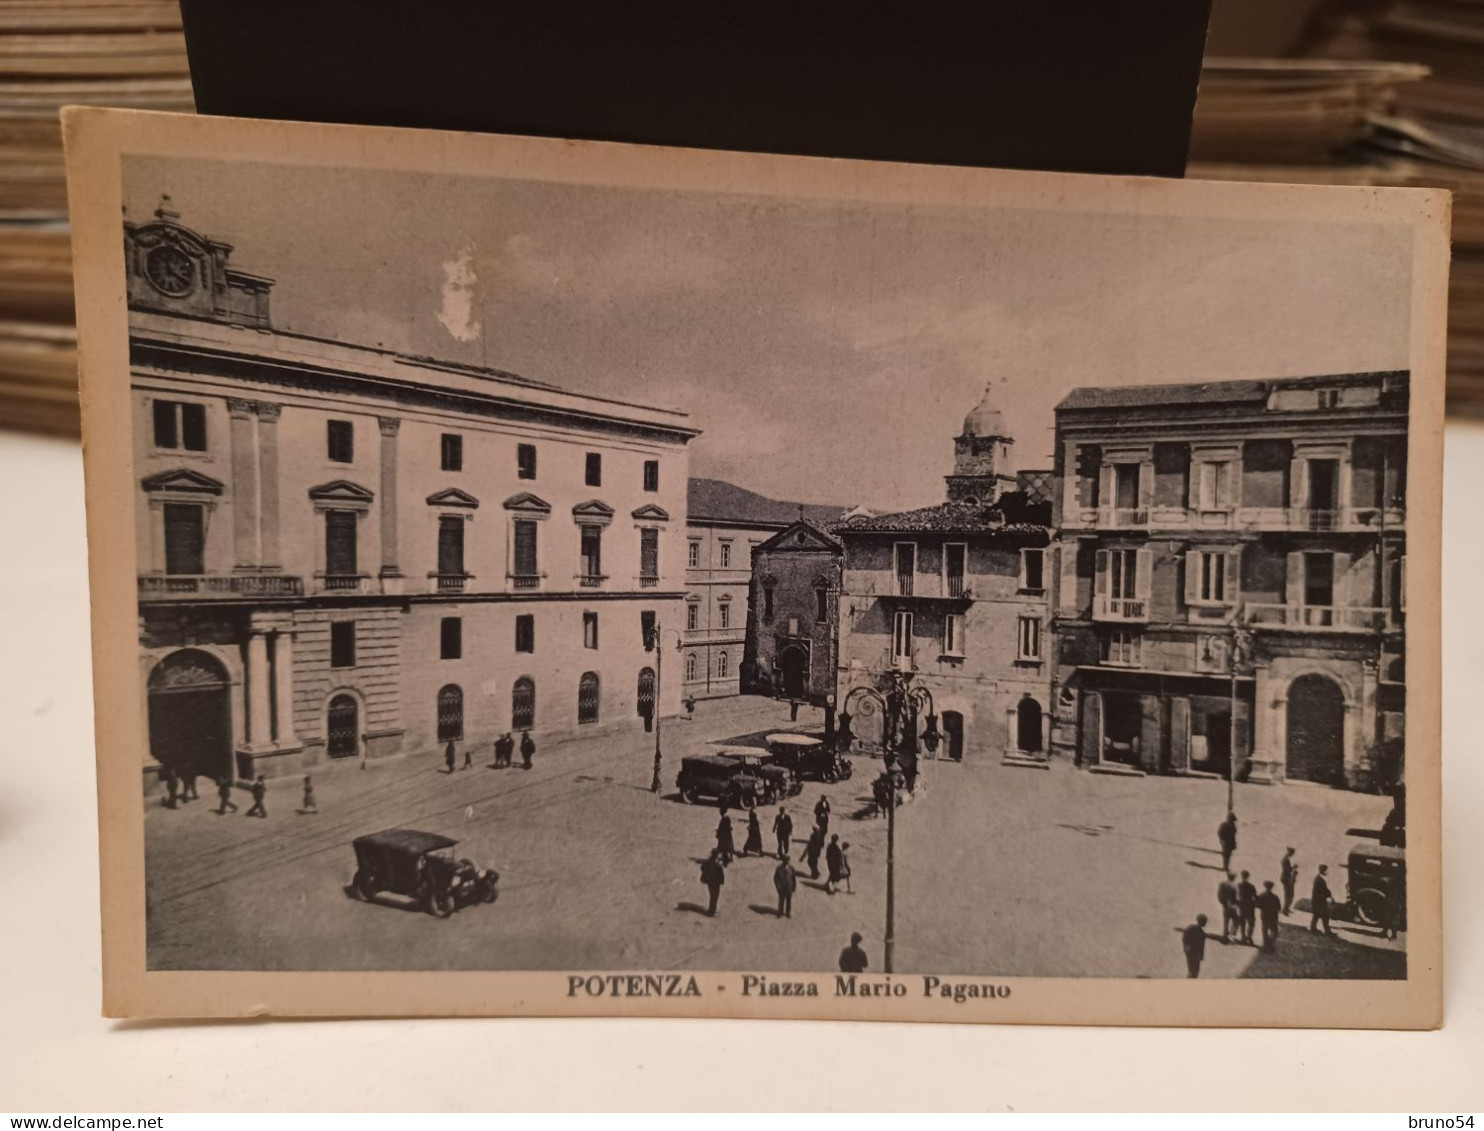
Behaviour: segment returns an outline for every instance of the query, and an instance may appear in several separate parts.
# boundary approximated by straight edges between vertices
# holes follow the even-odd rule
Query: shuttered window
[[[438,535],[438,573],[443,576],[462,576],[464,572],[464,540],[465,520],[457,516],[441,516],[439,520]]]
[[[657,579],[659,575],[659,531],[652,528],[641,529],[640,568],[640,579],[651,580]]]
[[[357,514],[350,511],[326,511],[325,516],[325,572],[331,576],[354,576],[358,572],[357,549]]]
[[[537,534],[537,522],[530,520],[519,519],[514,521],[514,574],[518,577],[535,577],[538,573]]]
[[[200,505],[166,503],[163,508],[166,572],[173,575],[198,575],[204,573],[204,511]]]

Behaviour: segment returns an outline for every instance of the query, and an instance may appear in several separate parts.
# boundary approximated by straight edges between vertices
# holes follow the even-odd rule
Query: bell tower
[[[955,462],[953,473],[945,477],[949,502],[970,505],[990,505],[997,501],[1002,491],[1016,489],[1016,477],[1010,469],[1010,447],[1014,442],[1000,412],[992,403],[990,386],[986,386],[982,399],[965,417],[961,434],[954,439]]]

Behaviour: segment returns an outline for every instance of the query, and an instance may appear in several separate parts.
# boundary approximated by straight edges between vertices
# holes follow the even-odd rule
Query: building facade
[[[1007,465],[1013,440],[987,395],[968,415],[954,444],[955,462],[944,503],[900,513],[852,516],[833,529],[843,548],[836,697],[840,710],[853,716],[853,735],[868,745],[878,741],[874,721],[860,709],[870,696],[851,695],[858,688],[884,689],[896,673],[911,674],[912,685],[928,690],[943,738],[942,755],[953,758],[1043,758],[1048,742],[1050,671],[1047,551],[1051,505],[1031,500]]]
[[[124,225],[130,316],[141,688],[149,721],[151,759],[214,776],[290,773],[327,761],[365,759],[459,743],[486,744],[503,731],[529,729],[537,739],[642,724],[647,714],[679,710],[678,680],[656,705],[652,627],[683,615],[687,444],[695,434],[682,413],[581,395],[505,372],[452,364],[278,330],[270,315],[272,281],[230,267],[231,246],[191,231],[164,205],[150,222]]]
[[[758,546],[754,552],[745,670],[749,673],[750,690],[823,707],[833,706],[838,665],[838,639],[839,603],[842,586],[843,546],[832,534],[802,518]]]
[[[753,689],[744,677],[754,550],[805,513],[818,521],[835,519],[843,512],[838,508],[780,502],[720,480],[697,478],[689,482],[686,525],[686,598],[680,632],[684,696],[692,701],[735,695]]]
[[[1073,390],[1056,409],[1057,543],[1055,747],[1085,766],[1120,772],[1208,773],[1260,780],[1298,779],[1359,788],[1384,788],[1399,781],[1403,762],[1405,509],[1408,384],[1406,373],[1364,373],[1285,380]]]

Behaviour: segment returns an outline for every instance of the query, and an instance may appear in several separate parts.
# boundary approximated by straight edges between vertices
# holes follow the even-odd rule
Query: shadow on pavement
[[[1405,952],[1361,945],[1339,936],[1327,936],[1293,924],[1280,923],[1278,944],[1274,952],[1258,951],[1239,977],[1254,978],[1390,979],[1398,980],[1407,978]]]
[[[685,912],[695,913],[703,916],[710,917],[706,907],[686,901],[682,901],[676,905],[675,910]]]
[[[709,745],[724,746],[742,746],[766,749],[766,738],[771,735],[782,733],[800,733],[816,736],[823,740],[823,729],[817,726],[801,725],[794,723],[785,723],[776,726],[728,738],[713,740]]]
[[[757,904],[749,904],[749,909],[755,913],[761,915],[773,917],[782,917],[776,907]]]
[[[1184,861],[1188,866],[1204,870],[1213,870],[1219,872],[1224,872],[1227,870],[1218,864],[1205,863],[1193,860]]]

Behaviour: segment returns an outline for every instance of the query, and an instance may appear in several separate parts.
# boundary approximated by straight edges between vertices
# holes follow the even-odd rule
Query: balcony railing
[[[585,573],[577,575],[577,582],[580,588],[601,588],[603,584],[607,579],[607,575],[595,573]]]
[[[654,588],[658,586],[660,579],[658,576],[644,575],[640,575],[637,580],[640,588]]]
[[[446,592],[461,592],[465,590],[467,582],[473,579],[473,575],[465,573],[433,573],[428,576],[435,581],[436,590],[441,593]]]
[[[1149,524],[1150,512],[1148,508],[1102,507],[1097,512],[1097,522],[1100,527],[1122,529],[1136,527],[1144,527]]]
[[[1343,631],[1382,631],[1395,625],[1393,610],[1374,607],[1271,604],[1253,604],[1246,607],[1245,622],[1255,627],[1301,631],[1320,630]]]
[[[512,589],[519,590],[534,590],[540,588],[542,574],[509,574]]]
[[[1209,530],[1358,532],[1405,529],[1405,510],[1396,506],[1373,506],[1340,508],[1227,506],[1213,507],[1154,506],[1147,509],[1077,507],[1068,509],[1064,525],[1073,529],[1092,529]]]
[[[304,591],[303,580],[297,576],[271,573],[266,574],[175,575],[141,576],[137,579],[139,598],[161,598],[191,596],[216,599],[242,597],[301,597]]]
[[[969,595],[969,591],[966,587],[964,575],[958,574],[949,574],[946,578],[946,595],[951,598],[961,598]]]
[[[1094,600],[1093,619],[1103,621],[1134,622],[1144,622],[1149,619],[1148,600],[1140,598],[1098,597]]]
[[[968,602],[975,599],[967,576],[930,573],[915,574],[910,585],[902,586],[900,575],[893,572],[852,571],[846,582],[846,596],[895,599],[906,601],[941,601]]]
[[[324,592],[334,592],[361,593],[365,583],[368,579],[366,575],[354,574],[347,575],[341,574],[323,574],[318,576],[319,589]]]

